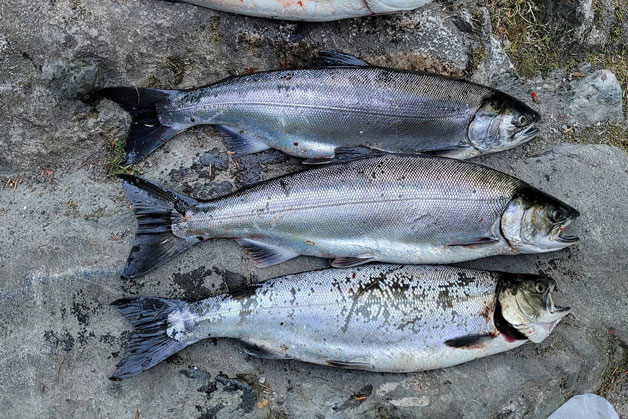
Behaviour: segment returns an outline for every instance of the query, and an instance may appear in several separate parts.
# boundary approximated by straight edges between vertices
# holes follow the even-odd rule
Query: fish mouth
[[[545,300],[546,309],[550,315],[554,315],[560,319],[570,313],[571,309],[569,306],[559,306],[555,305],[552,295],[550,290],[547,294]],[[554,289],[552,287],[552,292]]]
[[[529,125],[529,126],[515,134],[515,140],[518,142],[526,142],[531,140],[537,136],[540,132],[541,131],[537,128],[536,128],[534,123],[533,123]]]
[[[557,322],[566,316],[571,312],[571,308],[568,306],[559,306],[554,303],[552,293],[556,287],[554,283],[544,296],[545,309],[547,313],[544,317],[542,325],[543,324],[549,328],[553,328]],[[538,322],[538,320],[527,312],[524,305],[519,300],[519,295],[515,295],[515,301],[518,308],[527,320],[531,322]]]
[[[551,236],[558,242],[568,244],[572,244],[580,241],[579,237],[574,235],[570,235],[564,234],[564,229],[571,223],[573,219],[569,219],[565,221],[554,226]]]

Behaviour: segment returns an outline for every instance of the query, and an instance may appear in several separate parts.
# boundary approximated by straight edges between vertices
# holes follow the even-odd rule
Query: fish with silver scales
[[[233,77],[215,83],[205,88],[188,90],[163,90],[128,87],[114,87],[102,89],[94,95],[115,101],[132,114],[133,119],[125,145],[126,164],[134,163],[151,153],[182,131],[195,125],[215,125],[233,154],[242,155],[261,151],[271,148],[304,159],[306,163],[319,164],[331,161],[343,148],[361,146],[394,153],[423,153],[463,159],[510,149],[536,137],[538,130],[535,126],[541,116],[524,103],[498,90],[466,81],[429,73],[413,72],[373,66],[355,57],[331,51],[321,53],[317,68],[268,71]]]
[[[549,252],[562,249],[577,242],[579,238],[565,234],[564,229],[580,214],[574,208],[516,178],[481,165],[448,158],[367,152],[363,155],[351,156],[339,163],[319,166],[262,182],[209,201],[198,201],[140,178],[122,176],[123,186],[138,218],[138,228],[133,246],[122,276],[129,279],[140,276],[194,245],[210,238],[233,238],[249,252],[258,267],[271,266],[302,255],[330,258],[333,267],[349,267],[376,261],[407,264],[443,264],[461,262],[489,256]]]
[[[206,299],[195,303],[147,297],[121,299],[113,303],[132,323],[135,330],[125,354],[111,378],[117,380],[129,378],[153,366],[188,346],[203,339],[226,337],[240,340],[249,354],[270,359],[292,359],[337,367],[382,372],[407,372],[448,367],[515,348],[529,341],[536,343],[543,341],[569,312],[569,308],[556,306],[551,293],[555,290],[555,280],[545,276],[484,271],[446,266],[409,266],[373,264],[354,268],[322,270],[275,278],[238,291]]]
[[[167,0],[171,2],[187,3],[216,10],[244,15],[292,21],[315,22],[324,22],[366,16],[383,14],[415,9],[430,3],[433,0],[257,0],[253,1],[231,0]]]

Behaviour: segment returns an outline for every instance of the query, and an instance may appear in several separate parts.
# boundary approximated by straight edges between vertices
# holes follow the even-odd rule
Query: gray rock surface
[[[608,121],[620,122],[623,120],[622,97],[622,89],[614,74],[607,70],[599,70],[585,77],[573,84],[571,97],[569,101],[569,110],[571,118],[579,124],[586,126],[601,122]]]
[[[621,98],[614,89],[598,88],[602,74],[584,65],[585,77],[570,77],[567,69],[529,80],[517,77],[501,43],[493,35],[488,11],[472,1],[436,3],[414,12],[318,25],[301,43],[287,42],[294,25],[220,13],[187,5],[149,0],[54,0],[47,2],[8,0],[0,2],[0,215],[0,383],[0,417],[137,417],[146,418],[169,417],[455,417],[544,418],[575,393],[603,391],[622,417],[628,417],[626,382],[618,378],[628,367],[628,298],[626,246],[628,200],[628,157],[624,150],[607,146],[564,144],[563,125],[581,127],[621,116]],[[377,64],[463,76],[501,88],[525,100],[543,114],[543,137],[516,149],[483,158],[481,162],[517,176],[571,203],[584,214],[570,229],[584,240],[568,250],[545,255],[493,258],[466,264],[471,267],[551,274],[559,282],[558,302],[571,305],[576,315],[565,320],[545,342],[445,370],[397,375],[338,370],[291,361],[270,361],[248,357],[237,343],[225,340],[199,342],[141,376],[120,383],[107,380],[127,343],[131,326],[107,304],[116,298],[138,294],[195,300],[278,275],[323,267],[326,261],[303,257],[260,271],[233,241],[217,240],[199,245],[138,281],[119,280],[134,235],[135,219],[118,182],[107,175],[112,142],[125,133],[130,118],[111,102],[88,104],[79,100],[95,88],[120,84],[167,88],[187,88],[206,84],[223,77],[257,69],[305,65],[319,49],[333,48],[360,56]],[[137,166],[146,177],[198,198],[210,198],[259,180],[302,168],[298,161],[274,151],[233,159],[211,127],[199,127],[182,134]],[[541,103],[533,103],[531,93],[535,91]]]

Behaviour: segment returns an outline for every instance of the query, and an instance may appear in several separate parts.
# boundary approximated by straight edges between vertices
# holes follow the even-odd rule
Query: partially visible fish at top
[[[539,133],[535,125],[541,116],[526,104],[503,92],[464,80],[428,73],[407,71],[373,66],[355,57],[327,50],[320,55],[318,68],[268,71],[227,78],[204,88],[188,90],[163,90],[129,87],[113,87],[100,90],[96,95],[115,101],[134,116],[125,147],[127,155],[125,164],[131,164],[141,159],[187,128],[198,125],[215,125],[222,134],[229,150],[237,156],[258,152],[271,148],[304,159],[306,163],[319,164],[331,161],[341,149],[360,147],[394,153],[424,153],[462,159],[509,149],[529,141]]]
[[[324,22],[373,15],[384,14],[416,9],[432,2],[432,0],[174,0],[174,2],[187,3],[216,10],[243,15],[293,21],[316,22]]]

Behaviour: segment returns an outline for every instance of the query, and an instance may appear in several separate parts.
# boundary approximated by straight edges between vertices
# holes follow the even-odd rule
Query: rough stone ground
[[[628,417],[628,335],[627,234],[628,159],[622,108],[622,88],[613,74],[583,60],[524,78],[517,76],[523,62],[509,59],[521,55],[507,40],[493,36],[497,2],[438,3],[414,12],[318,25],[310,35],[295,45],[287,41],[293,25],[225,14],[181,4],[144,0],[52,0],[45,2],[11,0],[0,2],[0,220],[0,417],[222,418],[237,417],[455,417],[544,418],[573,394],[596,391],[609,398],[622,417]],[[559,282],[558,302],[571,305],[576,315],[565,320],[545,342],[444,370],[398,375],[339,370],[291,361],[270,361],[248,357],[237,343],[224,340],[200,342],[136,378],[122,382],[108,381],[129,337],[130,325],[107,304],[118,297],[143,294],[195,300],[270,277],[324,266],[325,261],[302,257],[263,271],[254,268],[249,258],[231,241],[212,241],[198,246],[137,282],[118,279],[133,239],[135,220],[120,186],[112,176],[113,142],[124,134],[129,118],[111,102],[89,105],[79,100],[93,89],[116,84],[185,89],[253,69],[304,65],[323,47],[353,53],[377,64],[458,75],[502,88],[527,101],[544,115],[543,137],[517,149],[478,160],[483,163],[515,175],[577,207],[583,215],[569,229],[584,240],[566,251],[543,255],[493,258],[466,264],[475,267],[550,274]],[[235,160],[226,155],[223,143],[209,127],[188,130],[137,167],[146,177],[200,198],[215,196],[251,182],[301,168],[297,160],[272,151]],[[573,32],[582,38],[581,48],[627,41],[628,29],[615,33],[615,24],[603,25],[619,2],[565,2],[577,18]],[[532,91],[542,102],[532,104]]]

